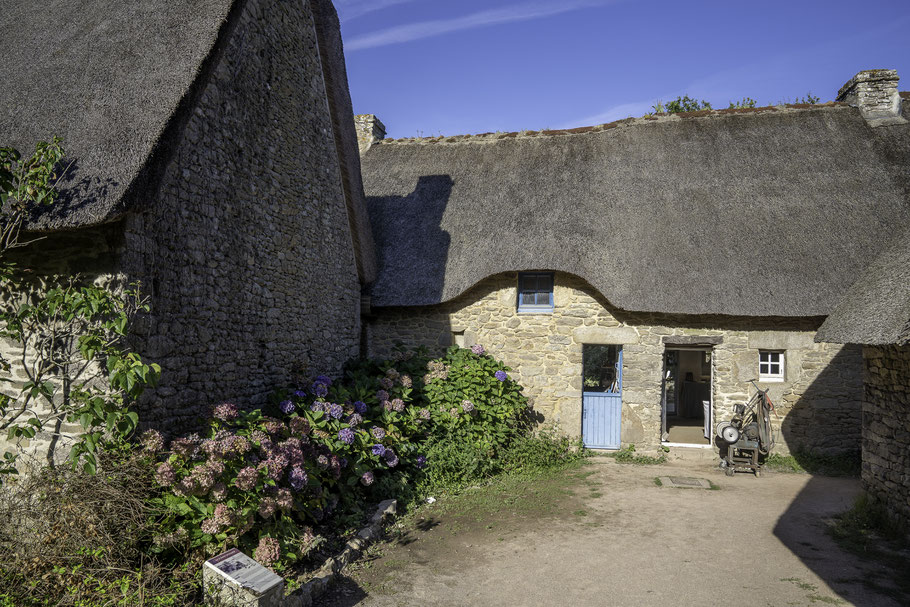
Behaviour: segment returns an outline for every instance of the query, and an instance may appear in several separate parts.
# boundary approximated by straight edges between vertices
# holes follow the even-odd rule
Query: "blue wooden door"
[[[608,386],[601,386],[602,391],[583,391],[582,434],[584,446],[589,448],[620,449],[622,382],[622,349],[618,348],[615,365],[615,380]]]

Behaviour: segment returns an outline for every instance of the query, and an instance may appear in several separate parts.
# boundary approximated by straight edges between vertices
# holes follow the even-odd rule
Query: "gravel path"
[[[825,604],[888,607],[902,604],[878,592],[894,584],[878,564],[863,562],[838,547],[825,531],[827,517],[850,508],[859,490],[858,480],[766,472],[762,478],[742,474],[729,479],[708,460],[677,460],[657,466],[633,466],[598,457],[580,471],[569,471],[556,491],[541,491],[541,511],[535,514],[531,496],[472,511],[426,509],[416,529],[382,549],[381,555],[353,570],[320,603],[332,607],[383,607],[420,605],[599,606],[678,606],[689,605],[816,606]],[[682,489],[656,485],[658,475],[707,479],[718,489]]]

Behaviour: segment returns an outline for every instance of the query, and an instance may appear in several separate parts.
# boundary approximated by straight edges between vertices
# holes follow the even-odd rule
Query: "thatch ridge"
[[[374,143],[374,145],[432,144],[439,143],[474,143],[507,138],[521,138],[572,135],[598,132],[622,126],[630,126],[640,124],[645,121],[653,122],[666,120],[673,121],[738,114],[752,114],[793,110],[815,109],[821,107],[850,107],[844,102],[827,102],[819,104],[786,104],[748,108],[732,108],[686,112],[651,114],[637,118],[631,117],[601,124],[563,129],[526,130],[510,132],[489,132],[474,134],[444,135],[424,137],[388,138]]]
[[[565,135],[505,134],[429,140],[386,141],[372,147],[363,157],[364,182],[381,268],[372,296],[373,306],[430,305],[451,299],[486,277],[506,271],[551,269],[581,276],[620,309],[666,313],[762,316],[825,316],[900,223],[910,221],[910,194],[905,150],[910,149],[910,129],[906,125],[871,129],[856,109],[839,102],[800,108],[772,108],[749,112],[719,110],[700,117],[658,116],[656,120],[630,119]]]

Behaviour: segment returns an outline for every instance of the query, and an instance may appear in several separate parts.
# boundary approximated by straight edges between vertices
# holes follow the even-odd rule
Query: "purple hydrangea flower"
[[[474,354],[479,356],[484,355],[485,351],[484,347],[480,344],[476,344],[472,346],[471,345],[471,350]]]
[[[380,384],[384,390],[390,390],[394,385],[394,383],[392,379],[387,377],[384,377],[380,379]]]
[[[332,384],[332,379],[325,375],[320,375],[315,378],[314,382],[322,384],[329,388]]]
[[[298,389],[294,391],[294,395],[299,398],[304,398],[306,395],[306,391],[302,388],[298,388]]]
[[[385,430],[380,427],[373,426],[370,431],[374,438],[381,441],[385,436]]]
[[[374,475],[372,471],[367,471],[362,474],[360,481],[364,486],[370,486],[374,481]]]
[[[348,419],[348,424],[352,427],[359,425],[363,420],[362,416],[358,413],[353,413]]]
[[[338,437],[343,443],[348,444],[352,444],[354,440],[354,432],[349,428],[342,428],[338,433]]]
[[[393,411],[399,412],[403,412],[405,408],[405,404],[403,400],[399,398],[396,398],[391,401],[391,407]]]
[[[320,398],[327,396],[328,392],[328,388],[326,384],[316,382],[318,383],[313,384],[312,390],[315,395]]]
[[[311,429],[309,424],[307,420],[301,417],[293,417],[289,422],[289,427],[292,434],[303,435],[309,434]]]
[[[288,414],[292,413],[295,409],[294,403],[290,400],[283,400],[279,405],[280,410],[284,413]]]
[[[299,491],[308,483],[308,476],[304,469],[297,467],[291,469],[288,475],[289,484],[295,491]]]
[[[360,401],[355,401],[353,404],[355,412],[362,415],[366,413],[368,408],[364,402]]]
[[[387,449],[384,454],[384,457],[388,466],[393,467],[397,466],[399,462],[399,458],[392,449]]]
[[[311,411],[316,412],[325,411],[327,403],[320,401],[315,401],[311,404],[310,409]]]
[[[425,468],[427,464],[427,460],[425,456],[421,455],[419,455],[416,459],[416,460],[415,464],[417,468],[421,469]]]
[[[419,410],[418,415],[421,420],[427,421],[431,419],[431,414],[429,410],[425,408]]]
[[[372,448],[372,454],[378,456],[383,456],[386,452],[386,448],[381,444],[375,444]]]
[[[381,402],[387,400],[389,400],[389,394],[386,390],[382,389],[378,391],[377,391],[376,395],[377,399]]]
[[[494,374],[496,379],[501,382],[504,382],[507,378],[508,377],[505,371],[501,370],[499,370]]]
[[[336,419],[340,419],[343,414],[343,407],[338,404],[331,404],[328,409],[328,413],[332,418]]]
[[[329,466],[329,460],[327,456],[323,454],[318,456],[316,461],[318,466],[322,469],[327,469]]]

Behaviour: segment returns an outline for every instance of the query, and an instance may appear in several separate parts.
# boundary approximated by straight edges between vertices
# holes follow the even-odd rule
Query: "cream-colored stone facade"
[[[582,395],[582,345],[587,344],[618,344],[623,346],[622,443],[653,451],[661,444],[662,382],[666,344],[690,341],[697,343],[718,342],[712,346],[712,393],[714,420],[731,418],[733,405],[746,401],[753,392],[748,380],[758,377],[758,353],[761,348],[785,352],[785,381],[765,384],[777,409],[778,452],[802,449],[824,452],[852,451],[860,449],[862,384],[860,348],[814,343],[813,338],[821,319],[757,318],[629,313],[615,308],[585,281],[573,275],[555,273],[553,313],[531,314],[517,313],[517,272],[491,276],[452,301],[433,306],[377,309],[368,329],[369,353],[376,356],[386,354],[398,343],[440,350],[457,341],[467,346],[478,343],[513,369],[513,377],[522,384],[534,408],[547,420],[556,422],[568,435],[581,435]]]

